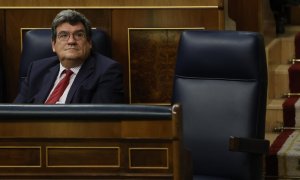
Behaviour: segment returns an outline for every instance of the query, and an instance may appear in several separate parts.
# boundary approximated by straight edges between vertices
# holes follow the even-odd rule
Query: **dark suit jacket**
[[[66,104],[73,103],[116,103],[123,102],[123,98],[124,94],[123,89],[123,78],[120,64],[109,58],[93,52],[89,58],[85,61],[77,75],[70,89],[66,99]],[[59,61],[57,56],[52,57],[46,58],[41,60],[35,61],[30,65],[27,75],[27,77],[22,84],[18,95],[15,100],[15,103],[36,103],[43,104],[53,87],[55,81],[59,71]]]

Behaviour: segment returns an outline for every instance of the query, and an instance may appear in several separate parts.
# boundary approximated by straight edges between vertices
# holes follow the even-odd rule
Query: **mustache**
[[[64,49],[67,50],[73,49],[77,50],[80,49],[76,46],[68,46]]]

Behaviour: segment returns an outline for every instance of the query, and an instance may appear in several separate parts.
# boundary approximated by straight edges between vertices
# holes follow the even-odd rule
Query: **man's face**
[[[57,34],[56,41],[52,41],[52,47],[53,51],[57,54],[60,61],[64,67],[69,68],[75,67],[78,66],[84,62],[89,55],[91,50],[92,46],[91,40],[87,40],[85,31],[84,27],[82,23],[78,23],[74,25],[72,25],[66,22],[67,23],[63,23],[56,28]]]

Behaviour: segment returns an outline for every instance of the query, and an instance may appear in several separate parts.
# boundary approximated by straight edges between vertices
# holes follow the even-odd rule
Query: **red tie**
[[[70,77],[73,73],[71,70],[67,69],[68,70],[64,70],[65,76],[57,85],[50,96],[45,103],[46,104],[56,104],[56,103],[60,98],[64,92],[69,83]]]

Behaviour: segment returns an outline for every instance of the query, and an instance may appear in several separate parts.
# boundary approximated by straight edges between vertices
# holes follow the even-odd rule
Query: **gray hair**
[[[66,22],[72,25],[74,25],[78,23],[82,23],[85,29],[86,37],[88,40],[91,39],[92,32],[91,28],[91,24],[89,20],[82,14],[74,10],[70,10],[70,9],[68,10],[63,10],[57,14],[52,23],[52,28],[51,26],[52,32],[52,40],[55,41],[56,39],[57,33],[56,28],[61,24]]]

